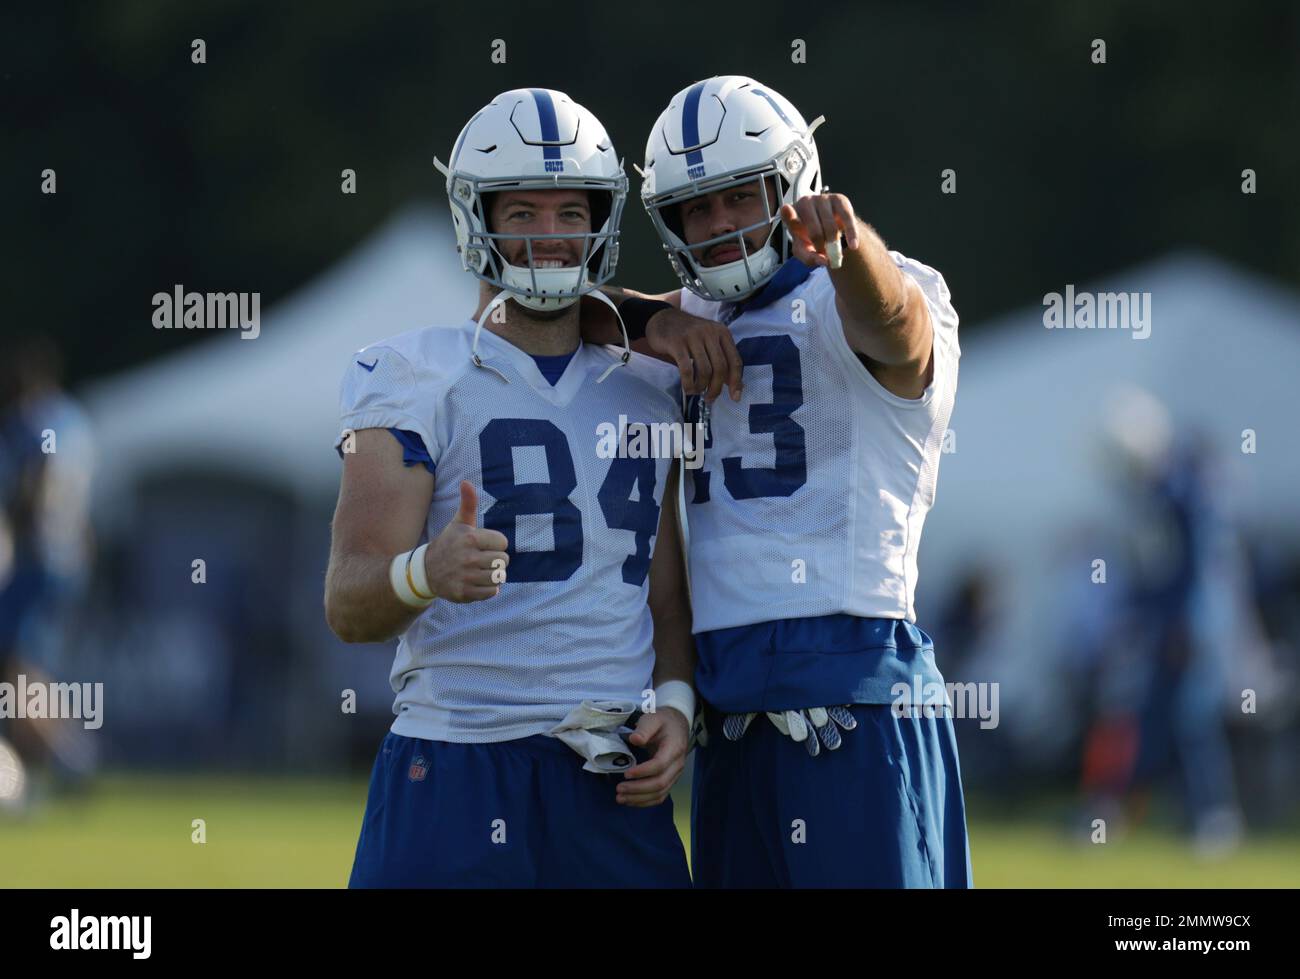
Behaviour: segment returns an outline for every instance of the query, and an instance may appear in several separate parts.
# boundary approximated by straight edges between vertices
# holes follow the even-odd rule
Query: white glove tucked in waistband
[[[638,710],[637,703],[624,701],[591,701],[587,700],[571,710],[561,723],[547,733],[561,740],[585,759],[584,770],[602,774],[623,772],[637,763],[622,735],[633,733],[626,723]]]

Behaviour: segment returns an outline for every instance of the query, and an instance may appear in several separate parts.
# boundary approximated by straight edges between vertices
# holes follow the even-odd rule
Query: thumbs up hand
[[[427,578],[437,597],[456,603],[467,603],[496,597],[506,579],[505,569],[509,562],[507,537],[498,531],[477,528],[477,499],[473,484],[463,480],[460,485],[460,506],[454,518],[426,550],[424,557]]]

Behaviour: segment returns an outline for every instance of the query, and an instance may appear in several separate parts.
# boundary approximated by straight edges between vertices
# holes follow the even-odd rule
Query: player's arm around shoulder
[[[679,462],[674,462],[666,483],[654,553],[651,561],[648,602],[653,620],[655,663],[653,678],[656,694],[656,711],[643,715],[630,739],[633,744],[651,749],[653,757],[627,771],[617,790],[618,803],[642,808],[662,803],[683,771],[689,743],[694,709],[693,679],[695,660],[691,613],[677,509],[678,499]]]
[[[616,287],[605,287],[602,291],[623,311],[628,300],[667,304],[656,310],[643,307],[637,316],[629,312],[627,319],[632,319],[632,350],[676,366],[681,374],[683,392],[688,395],[702,394],[709,402],[719,396],[723,387],[727,387],[734,401],[739,401],[743,392],[743,363],[729,328],[723,324],[681,310],[680,290],[654,295]],[[622,335],[612,310],[589,297],[584,297],[581,315],[582,339],[588,343],[621,344]],[[636,328],[639,323],[645,334]]]
[[[461,483],[461,508],[441,534],[422,550],[415,548],[424,530],[434,490],[434,475],[421,466],[405,467],[401,445],[386,429],[370,428],[355,432],[354,451],[345,453],[339,498],[334,517],[324,597],[326,620],[332,631],[345,642],[381,642],[400,634],[433,599],[460,602],[478,601],[497,596],[508,560],[504,534],[475,527],[477,502],[472,484]],[[410,565],[395,568],[395,559],[413,551],[421,559],[424,574],[405,578],[415,597],[400,598],[394,576],[410,575]]]

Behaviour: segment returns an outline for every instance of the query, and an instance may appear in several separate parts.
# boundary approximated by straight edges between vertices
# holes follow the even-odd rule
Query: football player
[[[719,76],[683,88],[656,121],[647,146],[641,196],[683,289],[660,298],[689,313],[727,324],[743,363],[743,385],[731,385],[733,398],[695,399],[707,422],[703,467],[690,471],[684,492],[704,737],[696,761],[692,822],[693,872],[697,886],[970,886],[971,874],[954,727],[930,638],[917,627],[913,602],[921,528],[934,499],[941,447],[954,401],[958,372],[957,316],[940,273],[887,247],[844,195],[827,192],[811,127],[786,98],[749,77]]]
[[[613,275],[627,182],[606,131],[592,114],[556,90],[520,89],[501,94],[472,118],[457,139],[443,171],[462,264],[481,281],[476,316],[454,326],[418,329],[361,349],[349,363],[341,386],[343,471],[324,598],[328,623],[345,642],[376,642],[400,636],[391,676],[397,717],[377,756],[351,878],[356,886],[689,886],[688,870],[667,794],[682,769],[694,707],[692,651],[672,459],[602,451],[602,424],[641,426],[681,420],[675,370],[631,351],[579,343],[579,300]]]

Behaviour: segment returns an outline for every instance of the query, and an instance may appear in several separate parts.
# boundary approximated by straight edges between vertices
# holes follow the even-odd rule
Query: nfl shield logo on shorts
[[[417,756],[412,762],[408,771],[408,777],[410,781],[417,782],[425,780],[428,770],[428,764],[422,756]]]

